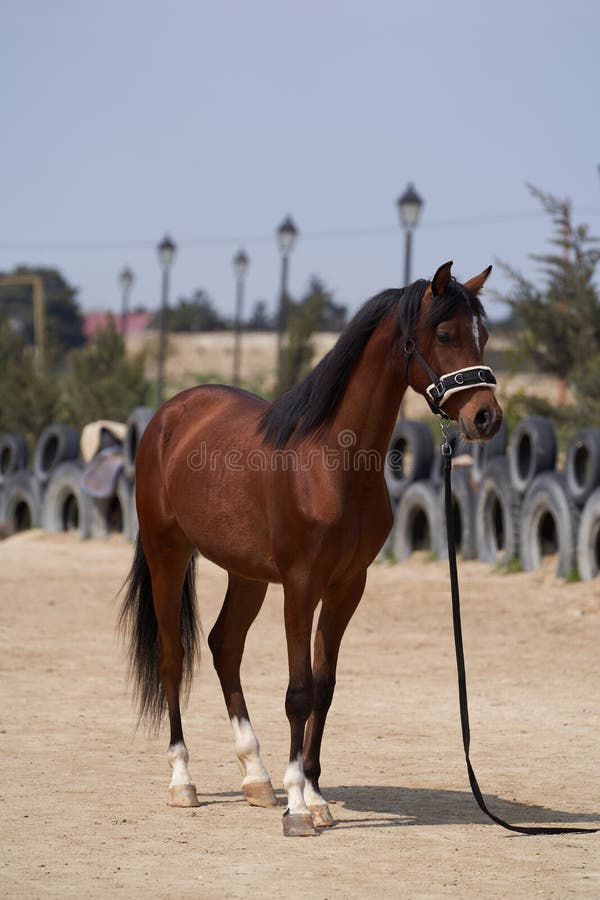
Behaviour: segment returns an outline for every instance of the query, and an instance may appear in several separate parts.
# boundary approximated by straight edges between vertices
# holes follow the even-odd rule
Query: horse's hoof
[[[309,814],[291,814],[287,809],[282,818],[283,826],[283,832],[284,836],[292,837],[315,836],[318,834],[313,824],[313,817]]]
[[[263,782],[252,782],[242,786],[243,794],[246,801],[251,805],[261,807],[272,807],[277,805],[277,800],[270,781]]]
[[[324,804],[313,805],[308,807],[312,818],[314,827],[319,828],[330,827],[334,825],[334,821],[327,803]]]
[[[196,807],[200,805],[197,794],[196,786],[192,784],[171,785],[168,790],[168,805],[176,807]]]

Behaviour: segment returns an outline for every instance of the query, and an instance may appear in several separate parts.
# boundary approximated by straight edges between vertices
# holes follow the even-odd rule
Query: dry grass
[[[175,333],[170,335],[167,365],[167,379],[170,392],[175,393],[187,387],[207,381],[230,383],[232,377],[233,355],[233,332],[211,332],[207,333]],[[242,384],[250,390],[267,395],[273,389],[276,357],[276,336],[270,333],[252,332],[243,335],[242,366]],[[504,403],[511,396],[521,392],[555,402],[558,395],[558,379],[543,375],[513,374],[497,369],[499,400]],[[131,352],[145,351],[147,355],[147,370],[150,377],[154,376],[156,369],[157,333],[149,331],[129,336],[129,348]],[[315,365],[335,343],[337,334],[317,333],[313,340],[315,350],[314,359]],[[426,411],[421,398],[409,390],[405,399],[404,412],[409,418],[421,418]],[[504,349],[504,343],[491,339],[489,346],[490,351],[496,354]]]

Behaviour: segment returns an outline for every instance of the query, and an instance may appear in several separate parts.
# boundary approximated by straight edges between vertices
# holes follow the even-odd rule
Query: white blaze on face
[[[266,782],[270,781],[269,775],[260,757],[260,748],[259,743],[248,719],[240,719],[234,715],[231,720],[236,753],[244,771],[244,778],[242,784],[249,784],[255,782]]]
[[[474,314],[472,321],[472,329],[473,337],[476,349],[479,356],[481,355],[481,345],[480,324],[480,320],[478,316]]]

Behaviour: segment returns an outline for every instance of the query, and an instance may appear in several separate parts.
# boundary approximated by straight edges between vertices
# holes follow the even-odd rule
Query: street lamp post
[[[134,280],[134,276],[132,272],[129,268],[125,268],[120,274],[119,279],[122,289],[121,333],[126,338],[128,327],[129,305],[129,295]]]
[[[157,248],[159,259],[162,269],[162,288],[159,324],[158,369],[157,382],[157,401],[158,405],[162,404],[164,391],[166,347],[167,339],[167,317],[169,293],[169,274],[176,250],[176,244],[166,235]]]
[[[243,250],[240,250],[233,259],[233,266],[236,277],[236,306],[235,311],[234,334],[233,373],[233,384],[238,387],[240,383],[241,347],[241,339],[244,285],[245,276],[249,265],[249,258]]]
[[[401,225],[405,231],[405,255],[404,282],[405,286],[410,283],[412,254],[412,234],[414,229],[418,223],[424,203],[422,199],[416,191],[412,183],[407,186],[403,194],[398,198],[397,203],[398,211]]]
[[[278,377],[281,377],[281,369],[283,337],[287,323],[288,303],[288,289],[289,257],[299,231],[289,215],[281,224],[277,230],[278,243],[281,256],[281,280],[278,315],[277,320],[277,369]]]

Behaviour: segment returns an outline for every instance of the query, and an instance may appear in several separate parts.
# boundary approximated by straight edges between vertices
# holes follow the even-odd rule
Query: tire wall
[[[559,577],[590,579],[600,577],[600,430],[582,429],[571,440],[564,465],[557,467],[557,441],[552,423],[542,416],[531,416],[519,421],[509,436],[504,425],[490,442],[467,445],[453,428],[450,433],[454,460],[452,475],[453,489],[454,525],[458,551],[463,559],[475,558],[511,569],[530,571],[550,564]],[[386,469],[387,488],[396,501],[395,523],[386,556],[400,561],[423,548],[438,558],[446,555],[446,544],[441,455],[435,450],[429,474],[418,479],[392,482]],[[389,450],[399,449],[393,439]],[[405,433],[397,428],[394,438]]]
[[[568,448],[565,464],[557,469],[557,443],[552,423],[541,416],[530,416],[520,421],[509,436],[504,426],[488,444],[466,444],[455,427],[449,430],[454,460],[452,477],[454,522],[458,550],[463,559],[478,559],[490,564],[534,570],[550,559],[560,577],[600,578],[600,430],[582,429],[574,434]],[[116,532],[133,541],[138,531],[135,498],[135,449],[154,411],[138,406],[129,417],[123,451],[123,468],[110,498],[92,499],[80,487],[83,466],[79,457],[79,436],[75,429],[62,425],[48,425],[37,442],[30,463],[25,440],[18,434],[0,435],[0,538],[30,528],[40,527],[52,532],[75,531],[82,538],[104,538]],[[377,559],[402,561],[421,549],[437,559],[447,556],[441,458],[429,425],[409,420],[399,420],[393,432],[384,471],[394,515],[394,526]]]
[[[53,424],[44,429],[35,445],[31,460],[31,469],[27,467],[29,459],[27,443],[21,435],[9,433],[0,436],[0,539],[30,528],[40,528],[51,533],[74,532],[81,538],[105,538],[118,532],[130,541],[135,540],[138,528],[135,501],[135,452],[140,439],[154,411],[145,407],[138,407],[132,411],[127,423],[127,435],[123,450],[123,468],[117,478],[112,495],[103,499],[95,499],[87,494],[81,483],[84,466],[80,456],[79,435],[77,429],[60,424]]]

